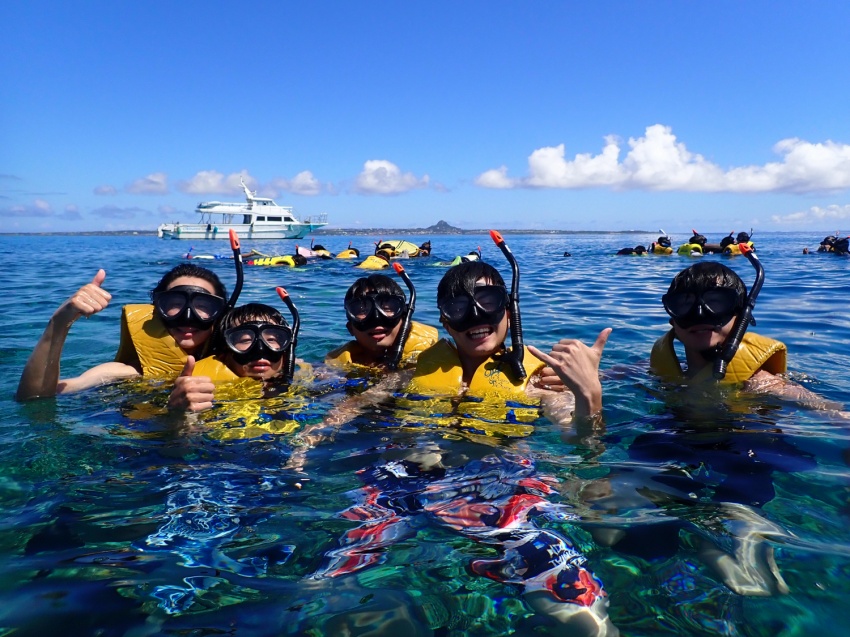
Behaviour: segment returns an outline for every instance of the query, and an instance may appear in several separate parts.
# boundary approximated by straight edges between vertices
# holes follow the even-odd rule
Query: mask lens
[[[166,291],[157,294],[156,301],[156,307],[163,315],[168,317],[177,316],[186,306],[188,302],[188,295],[184,292],[178,292]]]
[[[474,298],[477,305],[486,312],[496,312],[505,308],[507,304],[507,300],[505,290],[498,286],[482,286],[474,288]]]
[[[274,352],[283,352],[291,342],[292,336],[291,330],[287,327],[272,325],[261,327],[259,335],[265,345]]]
[[[220,297],[214,295],[203,293],[194,293],[190,301],[192,308],[199,317],[203,320],[212,320],[225,308],[225,301]]]
[[[662,298],[664,306],[669,315],[674,318],[680,318],[689,314],[697,302],[697,294],[689,292],[677,292],[675,293],[665,294]]]
[[[226,341],[230,348],[237,352],[246,352],[251,349],[258,336],[255,330],[248,328],[237,327],[226,331],[225,336]]]
[[[706,291],[702,296],[702,301],[706,309],[712,313],[718,315],[729,315],[733,314],[737,304],[737,293],[732,288],[714,288]]]
[[[350,320],[359,321],[365,320],[372,311],[373,303],[371,298],[361,297],[356,297],[345,302],[345,308]]]
[[[464,318],[472,305],[472,299],[464,294],[460,296],[452,297],[444,300],[440,303],[439,308],[442,314],[450,321],[458,321]]]
[[[395,318],[400,316],[405,306],[404,300],[397,296],[393,295],[377,295],[374,301],[377,308],[381,314],[390,318]]]

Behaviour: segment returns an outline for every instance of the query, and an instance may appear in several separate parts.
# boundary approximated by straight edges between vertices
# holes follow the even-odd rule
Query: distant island
[[[443,219],[435,224],[424,228],[324,228],[311,233],[311,236],[319,236],[362,235],[366,236],[447,235],[476,235],[487,234],[490,229],[463,229],[452,226]],[[604,234],[655,234],[651,231],[641,230],[617,230],[613,231],[597,230],[523,229],[507,229],[497,228],[501,234],[520,235],[539,235],[544,234],[555,235]],[[156,230],[118,230],[114,231],[43,232],[23,232],[1,233],[10,236],[17,235],[36,236],[76,235],[85,236],[156,236]]]

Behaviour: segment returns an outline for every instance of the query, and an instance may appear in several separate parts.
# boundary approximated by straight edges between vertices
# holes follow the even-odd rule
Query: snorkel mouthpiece
[[[237,234],[234,229],[230,229],[229,234],[230,242],[233,252],[236,271],[236,283],[232,294],[228,302],[228,308],[233,309],[240,294],[244,283],[244,273],[240,242]]]
[[[714,362],[713,375],[715,379],[720,380],[725,378],[728,363],[732,361],[750,324],[756,324],[752,314],[756,300],[764,281],[764,270],[756,254],[746,243],[740,244],[740,249],[756,270],[756,279],[747,297],[744,307],[736,321],[732,332],[721,347],[719,354]]]
[[[290,383],[294,375],[297,341],[298,334],[300,327],[300,317],[298,311],[286,290],[282,287],[277,287],[276,291],[281,299],[286,305],[292,316],[292,338],[287,351],[287,359],[285,368],[283,371],[282,378],[285,383]]]
[[[501,355],[510,365],[519,379],[524,379],[527,375],[523,365],[524,351],[519,303],[519,269],[517,261],[499,232],[495,230],[491,230],[489,235],[505,256],[511,266],[512,272],[512,278],[511,291],[509,297],[511,315],[510,319],[511,349]]]
[[[392,370],[396,370],[400,364],[404,348],[411,332],[411,328],[412,316],[415,310],[415,303],[416,295],[415,288],[409,276],[400,263],[394,262],[393,267],[405,283],[409,291],[409,298],[403,319],[401,329],[394,345],[388,358],[388,368]]]

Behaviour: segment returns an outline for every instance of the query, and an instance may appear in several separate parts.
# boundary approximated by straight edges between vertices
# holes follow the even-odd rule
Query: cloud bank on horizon
[[[506,165],[486,171],[476,178],[475,182],[479,187],[497,189],[530,188],[558,188],[562,189],[607,188],[622,190],[747,193],[783,192],[800,193],[838,191],[850,187],[850,145],[832,142],[812,143],[795,138],[780,140],[772,149],[782,160],[759,166],[747,166],[724,169],[707,160],[700,154],[689,151],[684,143],[678,141],[670,127],[658,124],[647,127],[644,137],[628,139],[629,151],[620,162],[621,144],[618,138],[612,135],[605,137],[605,146],[599,155],[578,154],[572,159],[565,159],[565,144],[535,149],[528,158],[528,176],[518,178],[509,177]]]
[[[471,179],[461,180],[487,190],[546,189],[557,190],[606,189],[612,192],[634,191],[704,193],[782,193],[786,194],[835,193],[850,188],[850,145],[831,141],[815,142],[794,138],[779,140],[772,149],[780,160],[763,164],[724,168],[706,159],[702,154],[689,150],[668,126],[657,124],[646,127],[644,136],[627,140],[628,151],[623,157],[623,144],[619,136],[607,135],[600,154],[580,153],[567,159],[565,143],[539,148],[528,156],[528,175],[520,177],[511,177],[506,166],[488,170]],[[396,196],[418,190],[431,190],[442,193],[450,190],[425,174],[418,176],[387,159],[365,160],[359,173],[349,180],[337,183],[323,182],[308,168],[291,177],[275,177],[263,184],[247,170],[227,174],[214,170],[202,170],[189,178],[175,180],[173,190],[166,172],[158,171],[129,181],[122,189],[104,183],[93,188],[92,193],[98,196],[115,197],[121,194],[160,196],[176,191],[188,195],[241,195],[242,183],[262,196],[275,197],[285,193],[311,197],[321,195]],[[771,224],[789,225],[850,219],[850,205],[834,204],[770,216]],[[0,208],[0,216],[78,220],[82,218],[78,206],[69,203],[61,212],[40,197],[28,205],[16,205]],[[153,213],[138,206],[107,205],[92,209],[88,213],[96,217],[122,220],[150,217]],[[176,214],[173,206],[159,205],[158,214]]]

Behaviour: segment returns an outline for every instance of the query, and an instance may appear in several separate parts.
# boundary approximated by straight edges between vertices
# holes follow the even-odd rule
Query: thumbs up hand
[[[69,324],[83,316],[88,317],[101,311],[107,307],[112,297],[110,293],[101,287],[106,277],[106,270],[100,269],[91,281],[80,288],[57,310],[56,316]]]
[[[197,412],[212,408],[215,387],[210,378],[205,376],[192,376],[196,363],[194,356],[188,356],[187,360],[181,373],[175,380],[174,388],[169,398],[167,406],[170,411],[182,411]]]
[[[604,348],[613,329],[607,328],[600,332],[594,344],[589,347],[577,339],[563,339],[554,345],[551,352],[547,354],[531,345],[530,351],[548,365],[561,381],[575,395],[575,412],[577,416],[585,416],[598,412],[602,407],[602,390],[599,378],[599,366]]]

